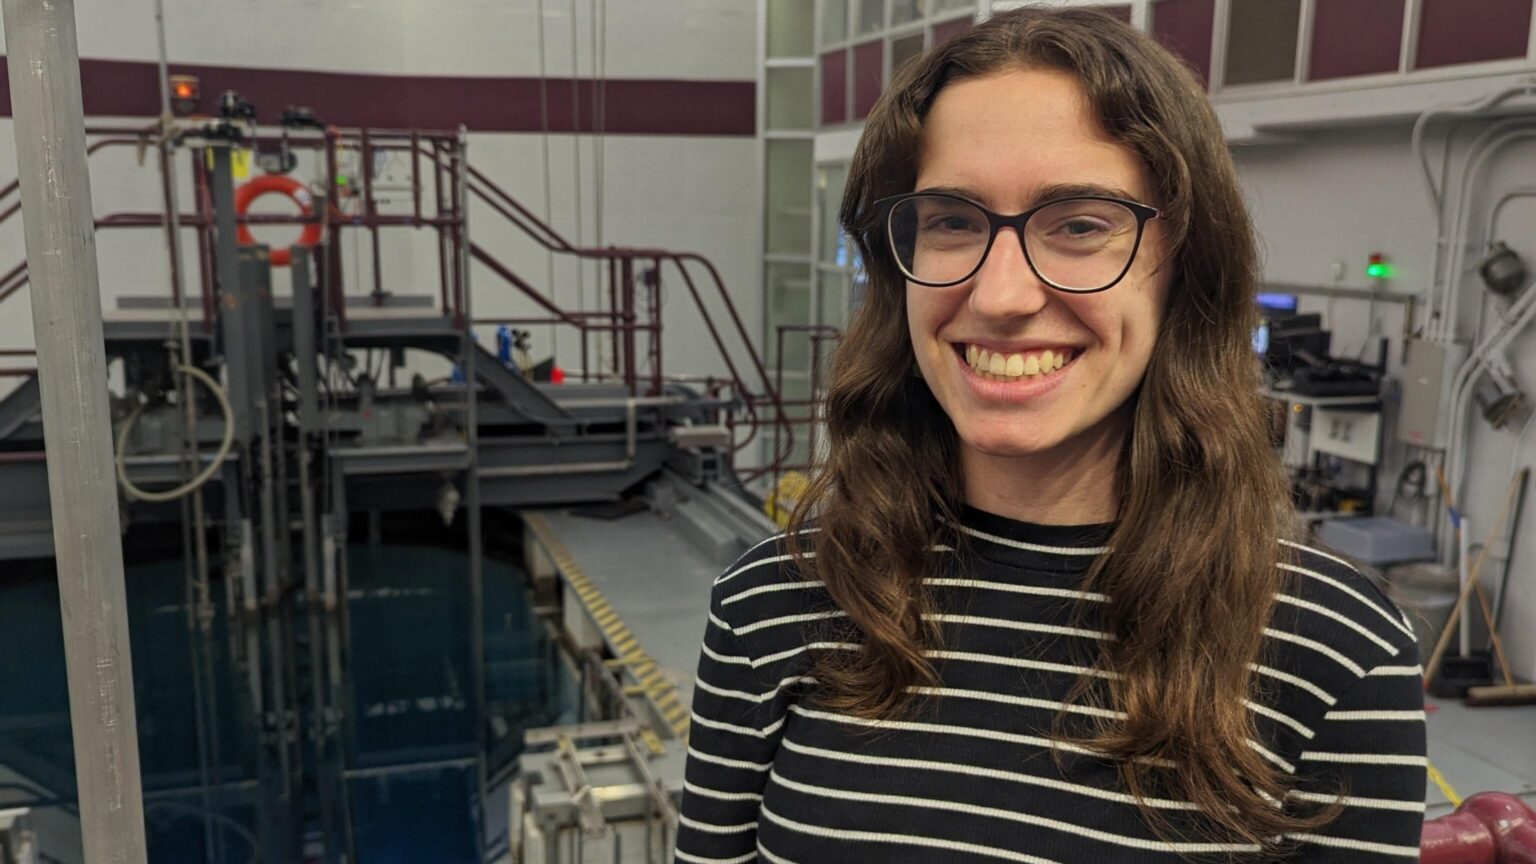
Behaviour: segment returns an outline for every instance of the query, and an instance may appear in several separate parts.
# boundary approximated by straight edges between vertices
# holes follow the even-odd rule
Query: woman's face
[[[1127,412],[1119,411],[1139,385],[1153,349],[1168,288],[1162,223],[1150,220],[1129,273],[1106,292],[1073,295],[1043,284],[1027,263],[1016,231],[1002,228],[980,270],[958,286],[935,288],[909,282],[905,291],[909,333],[922,376],[956,428],[963,447],[994,457],[1040,455],[1091,432],[1120,432],[1128,423]],[[915,191],[940,190],[960,194],[1001,215],[1018,214],[1054,198],[1051,190],[1069,186],[1101,189],[1103,194],[1155,205],[1143,162],[1133,150],[1108,138],[1090,112],[1086,95],[1074,75],[1054,70],[1021,69],[959,80],[946,86],[935,99],[927,119]],[[974,368],[991,361],[980,354],[1004,356],[1000,376]]]

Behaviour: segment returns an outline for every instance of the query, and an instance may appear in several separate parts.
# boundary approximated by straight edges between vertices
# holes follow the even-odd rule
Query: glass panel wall
[[[808,129],[812,127],[813,71],[810,67],[793,67],[789,68],[771,68],[766,71],[766,124],[769,129]]]
[[[767,54],[770,58],[805,56],[813,53],[814,25],[814,0],[768,0],[766,36]]]

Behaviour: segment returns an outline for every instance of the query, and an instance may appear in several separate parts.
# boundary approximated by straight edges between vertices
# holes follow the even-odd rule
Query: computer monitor
[[[1257,302],[1263,317],[1267,319],[1294,315],[1298,310],[1298,299],[1296,295],[1267,292],[1262,292],[1257,295]]]

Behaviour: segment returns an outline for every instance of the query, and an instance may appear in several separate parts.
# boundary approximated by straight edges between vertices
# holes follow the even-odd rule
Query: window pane
[[[766,145],[766,163],[765,194],[767,205],[767,253],[809,255],[811,242],[810,224],[812,155],[812,142],[808,140],[767,140]]]
[[[767,53],[769,57],[785,57],[808,56],[813,53],[814,0],[770,0],[767,6]]]
[[[1472,5],[1465,0],[1422,0],[1416,62],[1417,69],[1467,63],[1526,57],[1531,22],[1532,4],[1527,0],[1480,0]]]
[[[1154,0],[1151,9],[1151,30],[1157,40],[1184,60],[1194,71],[1203,85],[1209,82],[1215,10],[1215,0]]]
[[[884,68],[884,40],[877,40],[853,48],[854,82],[853,110],[855,118],[862,119],[866,116],[877,100],[884,86],[883,76]]]
[[[973,26],[972,20],[969,16],[937,23],[933,27],[933,39],[932,44],[936,46],[942,44],[953,37],[967,31]]]
[[[848,51],[844,48],[821,55],[821,124],[826,125],[842,124],[848,120]]]
[[[847,176],[847,166],[842,164],[822,166],[817,172],[817,194],[819,199],[820,217],[819,259],[824,263],[847,267],[850,242],[839,226],[838,216]]]
[[[1308,76],[1311,81],[1397,71],[1400,63],[1404,8],[1403,0],[1316,0]]]
[[[810,129],[812,124],[813,70],[809,68],[769,68],[766,74],[766,122],[770,129]]]
[[[1131,23],[1132,9],[1129,4],[1115,4],[1090,7],[1119,19],[1128,24]]]
[[[891,23],[893,27],[900,24],[915,21],[922,17],[922,0],[892,0]]]
[[[1300,11],[1300,0],[1231,0],[1224,84],[1237,85],[1292,80],[1295,74],[1297,39]]]
[[[810,323],[810,266],[803,264],[768,263],[765,268],[765,284],[769,311],[768,354],[771,362],[777,362],[778,330],[779,325],[801,325]],[[786,332],[783,339],[785,371],[807,372],[808,343],[804,332]]]
[[[902,67],[922,54],[924,47],[924,35],[920,32],[903,38],[893,40],[891,45],[892,57],[891,73],[893,78]]]
[[[884,26],[884,0],[859,0],[858,34],[861,35],[881,30]]]
[[[974,12],[977,5],[975,0],[930,0],[930,13],[935,15],[952,11],[970,10]]]
[[[819,285],[820,291],[819,304],[820,324],[841,328],[846,325],[848,314],[848,291],[849,275],[843,272],[831,271],[824,271],[819,274]],[[827,382],[826,373],[829,368],[826,362],[829,358],[831,343],[824,342],[821,349],[822,369],[821,384],[824,388]]]
[[[848,0],[823,0],[821,27],[821,34],[822,44],[830,44],[846,40],[848,27]]]

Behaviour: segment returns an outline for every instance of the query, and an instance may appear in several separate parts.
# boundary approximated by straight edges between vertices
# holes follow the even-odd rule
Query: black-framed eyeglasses
[[[1092,294],[1113,287],[1129,272],[1149,220],[1160,216],[1160,210],[1134,201],[1110,197],[1088,196],[1053,200],[1014,216],[999,215],[968,199],[946,193],[916,192],[885,198],[876,202],[891,251],[907,279],[929,287],[948,287],[967,281],[980,270],[1001,228],[1012,227],[1020,239],[1026,261],[1039,279],[1060,291]]]

